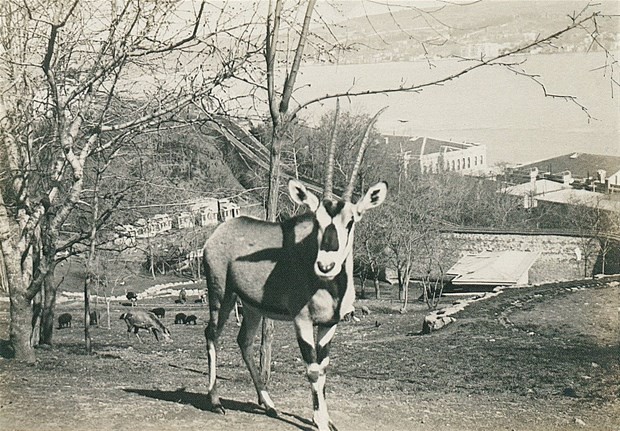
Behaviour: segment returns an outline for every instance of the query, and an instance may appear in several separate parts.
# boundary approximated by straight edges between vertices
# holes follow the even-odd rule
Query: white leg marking
[[[314,411],[313,420],[317,426],[320,431],[329,430],[330,417],[328,413],[326,400],[324,394],[324,390],[326,379],[326,375],[322,372],[317,382],[312,383],[312,391],[315,393],[318,400],[318,409]]]
[[[333,325],[324,333],[320,328],[318,334],[319,339],[318,344],[322,347],[323,347],[329,343],[332,339],[334,337],[337,325]]]
[[[216,351],[215,346],[213,342],[209,340],[208,343],[209,368],[209,386],[208,391],[212,390],[215,384],[216,380],[216,363],[215,365],[216,357]]]
[[[261,392],[261,396],[264,401],[267,405],[267,407],[275,410],[275,406],[270,396],[266,390],[262,390]]]

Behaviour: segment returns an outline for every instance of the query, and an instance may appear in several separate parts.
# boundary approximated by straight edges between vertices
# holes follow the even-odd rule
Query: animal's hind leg
[[[207,346],[209,373],[209,400],[213,411],[224,415],[225,411],[219,397],[217,385],[217,349],[219,337],[235,302],[237,296],[229,289],[224,296],[221,302],[215,300],[215,298],[210,298],[210,320],[205,330],[205,334]]]
[[[277,411],[272,400],[268,393],[259,371],[254,360],[254,348],[253,350],[254,339],[261,321],[261,316],[254,310],[244,304],[244,315],[239,333],[237,339],[244,360],[250,373],[257,392],[259,404],[263,406],[269,416],[277,416]]]

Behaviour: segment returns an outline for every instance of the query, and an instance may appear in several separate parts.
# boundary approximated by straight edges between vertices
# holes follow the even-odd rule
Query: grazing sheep
[[[198,323],[196,322],[198,317],[194,315],[188,315],[185,319],[184,323],[186,324],[190,324],[192,323],[195,325]]]
[[[59,329],[72,326],[72,315],[68,313],[63,313],[58,317]]]
[[[361,307],[362,315],[362,316],[366,316],[370,315],[370,309],[366,306],[365,305]]]
[[[166,340],[171,341],[170,331],[166,328],[152,312],[144,310],[137,310],[127,313],[121,314],[120,319],[126,322],[128,329],[128,334],[133,331],[140,342],[142,342],[138,334],[138,329],[146,329],[154,335],[157,341],[159,341],[159,334]]]
[[[187,316],[183,313],[177,313],[175,317],[175,324],[184,324]]]
[[[165,317],[165,309],[160,307],[159,308],[155,308],[151,310],[150,311],[154,314],[160,319]]]

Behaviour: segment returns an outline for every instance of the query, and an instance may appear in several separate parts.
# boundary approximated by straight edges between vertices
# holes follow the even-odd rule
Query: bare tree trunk
[[[54,322],[54,314],[56,301],[57,287],[58,287],[55,282],[54,270],[52,268],[45,276],[43,284],[43,308],[41,317],[40,338],[40,344],[52,345]]]
[[[31,298],[28,293],[27,286],[22,269],[21,254],[15,240],[14,232],[17,232],[17,228],[11,220],[7,212],[2,193],[0,193],[0,252],[3,258],[5,275],[8,282],[10,301],[10,323],[9,336],[15,360],[27,363],[35,363],[34,351],[30,342],[32,318]]]
[[[303,26],[299,34],[299,39],[291,67],[287,72],[281,95],[280,103],[277,103],[277,93],[274,86],[276,58],[281,20],[281,13],[283,5],[283,0],[276,0],[273,11],[271,8],[271,1],[267,22],[267,29],[265,53],[267,76],[267,83],[270,115],[272,122],[272,137],[271,144],[269,182],[267,204],[267,221],[275,221],[277,213],[279,192],[281,150],[283,142],[284,130],[289,124],[291,118],[288,117],[289,105],[295,86],[297,75],[299,71],[308,34],[312,14],[317,0],[309,0],[304,18]],[[271,344],[273,337],[273,323],[269,319],[263,318],[260,354],[260,366],[262,379],[267,384],[270,377],[271,351]]]
[[[32,311],[31,328],[30,345],[34,347],[40,344],[41,325],[42,313],[43,313],[44,291],[40,290],[35,296],[32,301]]]
[[[361,282],[360,291],[360,298],[364,299],[366,298],[365,287],[365,283],[368,277],[367,276],[367,272],[364,270],[363,270],[360,276],[360,284]]]
[[[276,221],[279,193],[280,166],[281,151],[283,140],[277,127],[273,133],[272,140],[271,155],[267,209],[267,220],[272,222]],[[260,360],[260,367],[262,379],[266,383],[270,381],[271,370],[272,342],[274,335],[274,324],[270,319],[263,317],[261,333]]]
[[[92,282],[93,277],[91,272],[89,271],[84,284],[84,319],[85,349],[87,354],[92,354],[92,341],[90,331],[90,286]]]
[[[380,286],[377,273],[374,274],[373,280],[375,295],[375,299],[380,299]]]
[[[399,267],[397,267],[397,276],[399,287],[399,294],[398,299],[401,300],[403,299],[404,282],[402,270],[399,265]]]
[[[410,263],[408,263],[406,267],[404,272],[403,287],[403,304],[401,310],[404,313],[407,309],[408,300],[409,294],[409,290],[410,268]]]

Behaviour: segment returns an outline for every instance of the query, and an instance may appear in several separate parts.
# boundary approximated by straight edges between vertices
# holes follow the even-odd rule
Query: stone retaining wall
[[[452,252],[448,258],[450,267],[461,257],[468,254],[477,254],[484,251],[527,251],[540,252],[540,256],[530,270],[530,284],[535,284],[556,281],[570,280],[584,278],[584,265],[587,261],[587,273],[585,277],[592,276],[594,267],[600,252],[600,245],[598,240],[558,235],[535,235],[487,233],[464,233],[453,232],[443,234]]]

